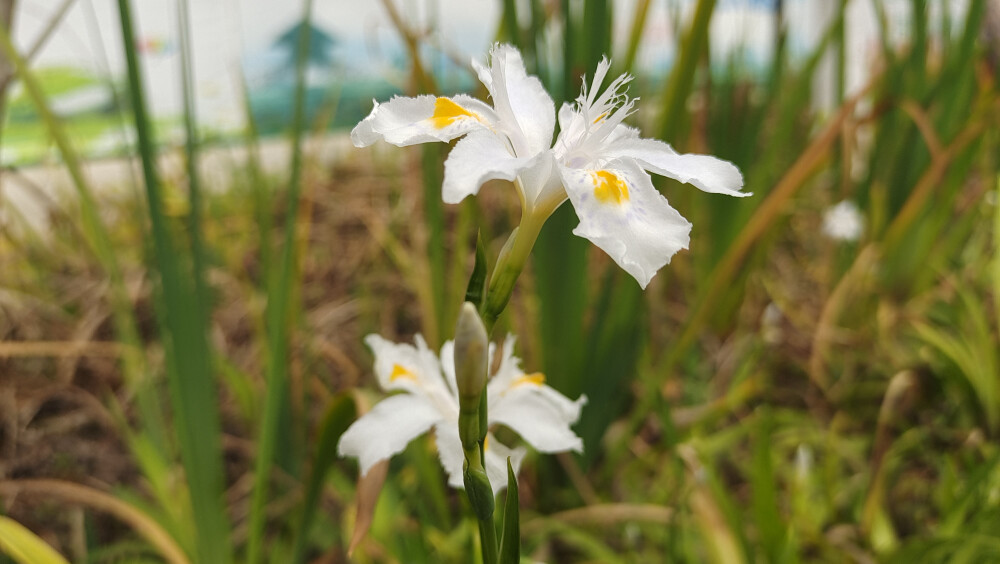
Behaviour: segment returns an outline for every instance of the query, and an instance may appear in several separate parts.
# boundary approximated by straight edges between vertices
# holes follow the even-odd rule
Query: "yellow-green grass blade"
[[[699,0],[690,26],[685,33],[684,38],[679,50],[679,56],[665,82],[659,131],[661,138],[671,140],[678,136],[685,130],[686,124],[684,117],[686,113],[686,104],[693,87],[695,70],[707,46],[709,25],[717,0]]]
[[[16,521],[7,517],[0,516],[0,550],[11,557],[20,564],[68,564],[68,561],[44,541],[28,529]]]
[[[226,563],[232,560],[229,521],[224,502],[224,481],[221,456],[221,430],[204,315],[195,285],[190,282],[190,266],[183,265],[164,210],[160,182],[155,166],[155,152],[147,114],[129,0],[119,0],[118,5],[128,72],[129,90],[137,135],[153,238],[156,270],[159,276],[160,306],[160,326],[164,332],[162,336],[167,353],[165,357],[174,413],[174,422],[185,470],[197,532],[196,554],[198,561]]]
[[[269,489],[270,473],[274,460],[279,430],[287,419],[289,387],[289,352],[292,329],[294,322],[292,298],[294,286],[298,284],[296,229],[302,186],[302,134],[305,128],[306,65],[312,16],[312,0],[304,0],[296,64],[296,83],[292,132],[292,153],[283,242],[280,252],[280,261],[271,279],[266,313],[269,349],[266,390],[263,418],[259,430],[258,447],[254,475],[254,485],[251,502],[248,535],[247,562],[254,564],[262,559],[265,514],[264,509]]]

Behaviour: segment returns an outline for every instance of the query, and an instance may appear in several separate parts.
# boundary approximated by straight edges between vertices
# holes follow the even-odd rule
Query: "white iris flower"
[[[425,95],[414,98],[396,97],[384,104],[376,104],[370,115],[352,131],[352,141],[361,148],[382,139],[398,146],[434,141],[450,141],[463,135],[446,160],[442,196],[446,203],[456,203],[477,192],[487,180],[502,179],[515,182],[522,204],[522,227],[529,223],[532,233],[563,202],[569,199],[581,222],[573,232],[594,242],[645,288],[658,269],[667,264],[676,252],[688,247],[691,224],[672,208],[652,184],[648,171],[694,185],[708,192],[744,197],[742,175],[733,164],[707,155],[679,154],[663,141],[639,138],[639,131],[622,123],[635,109],[635,100],[627,98],[623,89],[632,79],[627,75],[619,76],[603,92],[599,90],[611,65],[606,58],[598,65],[591,89],[585,86],[575,105],[564,104],[559,113],[560,133],[553,146],[551,142],[555,124],[554,103],[536,77],[527,75],[519,52],[508,44],[493,47],[489,68],[475,61],[471,62],[493,101],[493,107],[468,96],[440,97]]]
[[[433,428],[441,462],[449,476],[449,485],[462,488],[464,455],[458,433],[459,402],[455,376],[453,342],[449,340],[441,349],[440,360],[418,334],[415,345],[393,343],[373,333],[364,339],[375,355],[374,370],[380,387],[387,392],[401,392],[384,399],[347,429],[337,446],[339,455],[358,457],[362,476],[378,462],[402,451],[410,441]],[[520,360],[513,355],[514,338],[509,335],[505,342],[499,367],[487,385],[489,426],[504,425],[517,433],[530,445],[540,452],[582,451],[582,441],[569,427],[578,420],[586,396],[572,401],[545,384],[543,374],[525,374],[520,367]],[[511,448],[502,444],[489,432],[485,442],[485,467],[495,493],[506,487],[506,461],[509,456],[516,474],[526,452],[523,447]],[[491,346],[490,357],[496,349]]]

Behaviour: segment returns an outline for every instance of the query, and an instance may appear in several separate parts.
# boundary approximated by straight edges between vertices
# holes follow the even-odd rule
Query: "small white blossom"
[[[804,481],[808,478],[812,471],[814,466],[813,453],[810,447],[805,444],[801,444],[796,448],[795,459],[795,472],[796,476],[800,481]]]
[[[404,450],[409,442],[433,428],[441,462],[449,476],[449,485],[462,488],[464,455],[458,433],[459,400],[455,377],[453,344],[451,340],[442,347],[440,358],[429,349],[420,335],[415,338],[415,345],[393,343],[373,333],[364,339],[375,355],[374,371],[380,386],[385,392],[401,392],[383,400],[349,427],[338,444],[338,455],[358,457],[361,475],[366,474],[376,463]],[[546,385],[542,374],[525,374],[520,367],[520,360],[513,355],[514,337],[507,336],[498,370],[487,384],[489,426],[504,425],[517,433],[530,445],[541,452],[583,451],[583,442],[569,427],[578,420],[586,396],[573,401]],[[484,452],[487,474],[495,493],[506,487],[507,478],[506,461],[509,456],[516,474],[526,452],[524,448],[506,447],[488,432]],[[496,349],[491,346],[490,357]]]
[[[863,233],[864,223],[862,216],[854,202],[849,200],[844,200],[826,210],[823,217],[823,231],[827,236],[836,240],[849,241],[857,241]]]
[[[761,333],[764,341],[771,344],[776,344],[780,342],[782,338],[782,327],[781,325],[784,315],[779,306],[771,301],[765,308],[761,316]]]

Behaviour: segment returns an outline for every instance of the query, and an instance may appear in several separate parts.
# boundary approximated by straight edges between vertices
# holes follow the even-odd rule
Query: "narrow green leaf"
[[[633,68],[645,27],[646,22],[651,0],[639,0],[636,4],[629,40],[628,46],[623,67],[624,72],[631,72]]]
[[[514,0],[503,0],[502,23],[502,35],[506,41],[512,43],[520,49],[522,47],[520,28],[518,24],[517,7],[517,2]]]
[[[178,31],[181,59],[181,75],[183,107],[183,119],[185,131],[185,144],[186,168],[189,192],[189,233],[192,261],[192,272],[199,313],[205,315],[208,309],[204,278],[204,256],[202,230],[202,204],[200,176],[198,170],[198,153],[200,144],[198,138],[196,108],[195,109],[193,78],[194,72],[189,33],[188,0],[179,0],[178,5]]]
[[[423,205],[428,234],[426,251],[429,265],[430,283],[433,304],[432,311],[424,313],[435,317],[430,323],[437,329],[438,341],[447,334],[446,327],[450,321],[444,318],[446,294],[445,253],[445,230],[444,207],[441,195],[441,189],[443,178],[443,148],[437,144],[425,144],[422,148],[422,157]],[[431,346],[439,346],[440,342],[432,342]]]
[[[585,445],[581,460],[585,468],[601,454],[600,441],[609,425],[622,414],[629,396],[629,385],[635,377],[639,358],[644,346],[645,304],[643,292],[636,282],[616,265],[610,265],[605,271],[593,312],[593,320],[599,320],[591,324],[582,348],[584,361],[573,376],[575,387],[564,391],[572,396],[585,393],[590,400],[576,428]]]
[[[584,63],[588,71],[592,71],[603,57],[610,54],[611,47],[612,11],[609,0],[584,0],[583,24],[586,41],[582,46],[585,58]]]
[[[557,106],[567,100],[573,99],[576,95],[577,63],[575,56],[578,52],[575,48],[577,32],[576,21],[573,15],[572,2],[564,0],[561,4],[561,13],[563,36],[563,69],[561,96],[556,102]]]
[[[518,564],[520,560],[519,502],[517,481],[508,457],[507,461],[508,479],[506,499],[504,508],[503,527],[499,559],[499,564]]]
[[[301,193],[302,151],[302,135],[305,119],[306,65],[312,16],[312,0],[304,0],[302,24],[300,30],[296,64],[296,83],[292,132],[292,154],[283,243],[278,269],[269,288],[267,316],[269,349],[266,396],[263,418],[259,432],[258,450],[254,474],[254,486],[251,503],[248,537],[247,561],[251,564],[261,561],[264,530],[265,513],[264,509],[279,431],[291,410],[288,406],[288,357],[291,331],[292,291],[296,274],[296,229]]]
[[[754,447],[753,462],[751,466],[752,506],[754,517],[760,536],[760,540],[769,562],[779,562],[784,551],[785,538],[784,525],[778,510],[778,501],[773,462],[771,457],[772,415],[767,405],[757,408],[756,431],[754,438]]]
[[[204,313],[200,311],[197,290],[190,282],[190,272],[183,267],[167,221],[155,161],[156,156],[148,120],[129,0],[118,0],[122,37],[125,48],[130,93],[147,196],[162,303],[159,311],[166,353],[166,362],[177,431],[197,530],[197,554],[199,562],[231,562],[230,529],[223,496],[224,486],[220,440],[221,430]]]
[[[487,280],[487,261],[481,233],[477,233],[477,238],[474,267],[468,283],[464,301],[472,303],[478,309],[482,306]]]
[[[683,131],[687,99],[693,87],[695,71],[708,42],[708,31],[716,0],[699,0],[691,23],[680,46],[679,57],[665,83],[665,91],[663,99],[663,110],[661,115],[660,136],[665,139],[673,139]]]
[[[17,562],[21,564],[68,564],[67,560],[31,531],[12,519],[5,517],[0,517],[0,550],[10,556]]]
[[[313,521],[327,472],[336,458],[336,446],[342,434],[356,418],[356,406],[351,396],[343,392],[332,400],[320,425],[320,429],[315,457],[306,489],[303,509],[296,536],[293,563],[303,562],[308,534]]]
[[[586,309],[588,289],[587,270],[587,252],[589,245],[587,241],[571,233],[578,222],[572,206],[561,206],[546,222],[532,252],[536,291],[539,303],[541,347],[546,377],[551,386],[563,393],[573,396],[579,393],[578,369],[584,357],[584,314]]]

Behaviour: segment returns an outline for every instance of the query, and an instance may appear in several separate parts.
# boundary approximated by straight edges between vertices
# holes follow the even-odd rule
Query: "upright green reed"
[[[189,195],[188,227],[192,258],[192,270],[195,294],[197,302],[197,312],[207,318],[201,322],[207,326],[208,313],[211,309],[206,295],[204,278],[205,258],[202,229],[203,217],[203,207],[198,165],[198,155],[200,144],[194,95],[193,75],[194,69],[190,46],[188,4],[187,0],[179,0],[178,5],[178,31],[181,59],[181,80],[183,104],[183,118],[185,133],[185,155],[187,179]]]
[[[263,417],[259,430],[253,489],[249,521],[247,560],[252,564],[260,561],[263,556],[263,546],[265,531],[265,506],[277,441],[283,418],[289,414],[289,347],[294,324],[292,297],[294,288],[301,280],[297,266],[297,223],[302,185],[302,134],[305,128],[306,65],[309,41],[309,31],[312,19],[312,0],[305,0],[296,63],[296,83],[292,132],[292,156],[287,197],[283,240],[278,268],[270,280],[267,309],[268,350],[266,393]]]
[[[631,72],[634,66],[638,51],[645,27],[651,0],[639,0],[636,5],[630,32],[628,38],[628,45],[624,60],[623,67],[624,72]]]
[[[197,284],[191,281],[200,279],[200,262],[183,263],[163,209],[162,195],[155,163],[156,155],[146,113],[145,100],[135,43],[129,0],[118,0],[122,37],[127,63],[130,99],[136,127],[154,246],[161,304],[160,309],[168,378],[174,412],[173,420],[184,465],[195,527],[195,554],[200,562],[228,562],[232,560],[229,519],[223,497],[224,485],[220,441],[221,433],[216,392],[207,337],[205,304],[199,297]],[[200,240],[200,235],[192,234],[192,243]],[[195,222],[192,226],[197,232],[201,227]]]
[[[679,55],[673,66],[670,74],[664,85],[664,95],[661,103],[663,108],[660,121],[660,136],[665,139],[671,139],[685,131],[687,100],[694,86],[694,74],[702,55],[707,50],[709,24],[716,4],[716,0],[698,0],[690,27],[685,31],[679,50]]]
[[[448,292],[445,264],[445,230],[444,207],[440,192],[444,172],[441,147],[434,145],[421,146],[421,164],[424,193],[423,205],[428,233],[426,250],[428,262],[433,305],[433,312],[426,312],[434,317],[433,325],[436,329],[436,335],[426,336],[434,346],[440,345],[448,331],[451,321],[453,308],[449,308]]]

